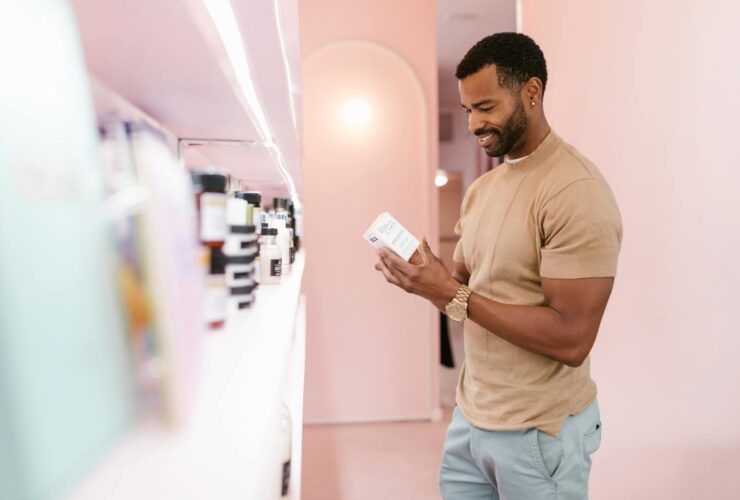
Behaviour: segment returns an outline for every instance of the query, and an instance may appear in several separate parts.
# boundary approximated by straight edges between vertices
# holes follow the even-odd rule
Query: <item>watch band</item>
[[[465,285],[461,285],[456,294],[455,298],[459,302],[467,306],[468,300],[473,291],[469,287]]]

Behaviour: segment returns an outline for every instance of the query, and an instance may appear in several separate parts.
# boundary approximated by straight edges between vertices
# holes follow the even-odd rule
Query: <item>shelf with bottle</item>
[[[160,490],[181,488],[182,481],[175,481],[175,471],[191,466],[212,479],[223,473],[222,455],[235,463],[250,461],[252,474],[231,470],[221,480],[220,498],[231,498],[248,488],[256,488],[254,498],[268,498],[270,472],[275,468],[264,458],[280,451],[273,445],[279,437],[281,398],[303,390],[302,361],[292,354],[298,333],[296,326],[303,262],[301,254],[290,267],[290,239],[277,249],[280,285],[266,284],[254,291],[256,240],[255,216],[268,226],[277,225],[286,236],[288,226],[294,226],[290,200],[279,198],[272,203],[278,210],[254,210],[261,201],[256,192],[228,192],[228,175],[215,171],[195,176],[201,188],[196,190],[167,143],[166,136],[146,123],[134,124],[114,121],[101,124],[104,177],[107,185],[106,214],[116,227],[121,269],[128,270],[127,307],[132,328],[128,339],[136,366],[139,418],[132,431],[70,497],[75,498],[100,498],[122,471],[135,482],[120,490],[123,498],[153,498],[154,476],[163,478],[156,486]],[[198,265],[198,247],[208,250],[208,266]],[[295,405],[294,421],[301,423],[301,408]],[[137,310],[147,312],[138,322]],[[292,468],[299,474],[299,460]],[[187,489],[198,492],[197,483]],[[177,498],[199,498],[180,494]],[[245,301],[250,308],[238,307]]]
[[[73,500],[174,498],[200,500],[204,498],[235,499],[248,498],[281,499],[284,451],[274,444],[281,441],[281,413],[284,405],[291,409],[293,424],[292,476],[300,475],[300,431],[302,396],[305,337],[305,308],[301,306],[300,291],[305,256],[300,251],[296,257],[294,271],[275,287],[260,287],[255,293],[260,306],[244,312],[230,312],[224,330],[206,337],[203,342],[201,377],[191,417],[182,427],[172,428],[155,419],[141,421],[112,452],[67,498]]]
[[[223,331],[203,335],[202,278],[195,235],[196,211],[183,157],[196,150],[208,162],[225,151],[234,152],[238,164],[247,150],[256,153],[250,170],[240,177],[256,180],[253,188],[279,186],[289,195],[300,192],[301,179],[295,123],[293,70],[270,67],[266,59],[284,66],[281,12],[297,2],[247,2],[239,4],[229,15],[240,29],[239,42],[226,43],[222,15],[232,4],[227,0],[134,0],[120,3],[109,0],[33,0],[3,3],[0,33],[10,69],[0,95],[9,147],[2,200],[3,213],[18,215],[3,226],[4,311],[2,345],[2,380],[7,382],[0,399],[5,410],[0,438],[10,437],[0,454],[0,488],[0,498],[164,498],[270,498],[260,492],[268,470],[264,457],[275,435],[286,372],[297,371],[289,351],[299,330],[294,329],[303,261],[279,286],[255,292],[260,308],[229,313]],[[237,76],[252,47],[262,51],[249,79]],[[103,138],[101,148],[96,139],[90,85]],[[244,56],[235,57],[229,47],[240,46]],[[263,24],[260,30],[247,29],[251,22]],[[87,70],[95,77],[88,87]]]

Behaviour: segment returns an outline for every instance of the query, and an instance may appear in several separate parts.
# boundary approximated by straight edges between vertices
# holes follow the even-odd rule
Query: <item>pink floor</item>
[[[302,500],[383,500],[387,499],[420,500],[438,499],[437,474],[446,431],[451,413],[447,410],[441,423],[421,422],[304,426],[303,453]]]
[[[304,427],[302,500],[423,500],[438,499],[437,474],[444,438],[450,415],[449,409],[441,423],[426,422],[309,426]],[[740,500],[740,448],[715,449],[675,448],[668,449],[630,450],[601,449],[594,456],[590,493],[590,500]]]

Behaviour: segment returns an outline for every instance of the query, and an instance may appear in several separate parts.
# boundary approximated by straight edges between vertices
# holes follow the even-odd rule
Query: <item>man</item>
[[[547,80],[546,62],[540,48],[526,35],[502,32],[483,39],[470,49],[456,69],[462,106],[468,115],[469,127],[490,157],[504,156],[504,163],[476,180],[465,195],[456,232],[461,237],[454,253],[455,273],[453,277],[423,239],[420,249],[421,263],[408,263],[384,249],[376,266],[389,282],[430,301],[453,320],[465,321],[465,360],[458,385],[455,410],[447,435],[440,473],[440,489],[445,500],[503,499],[508,500],[587,500],[591,455],[600,446],[601,426],[595,385],[590,376],[589,356],[613,286],[622,234],[620,215],[611,190],[595,166],[551,131],[543,111],[543,97]]]

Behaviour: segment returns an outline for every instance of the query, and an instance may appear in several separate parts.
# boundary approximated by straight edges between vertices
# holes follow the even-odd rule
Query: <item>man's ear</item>
[[[529,104],[532,102],[541,102],[542,98],[542,82],[539,78],[535,77],[531,77],[522,87],[521,96],[525,103]]]

